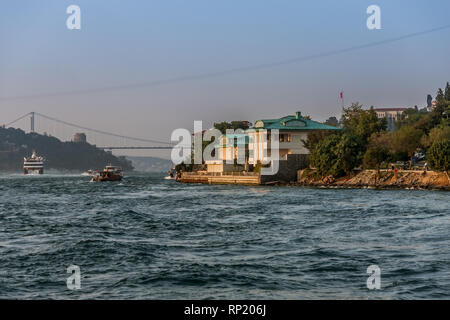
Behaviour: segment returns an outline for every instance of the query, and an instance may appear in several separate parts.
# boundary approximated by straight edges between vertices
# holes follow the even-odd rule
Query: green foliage
[[[432,114],[427,114],[418,118],[416,122],[410,121],[408,122],[416,129],[420,130],[425,134],[429,134],[430,130],[439,122],[434,119]]]
[[[383,162],[409,159],[417,149],[422,147],[429,148],[426,153],[432,167],[448,170],[448,144],[450,140],[450,84],[446,83],[445,90],[439,89],[436,97],[437,105],[430,113],[426,109],[408,108],[396,124],[398,130],[393,134],[386,131],[386,122],[384,118],[379,120],[373,108],[365,111],[359,103],[354,103],[348,108],[344,108],[341,121],[343,128],[341,133],[328,134],[321,132],[315,132],[308,134],[308,139],[304,143],[311,153],[310,158],[311,163],[321,176],[330,175],[339,176],[349,172],[355,167],[362,163],[365,168],[379,168]]]
[[[349,108],[344,108],[342,120],[343,126],[344,131],[350,132],[356,136],[361,138],[363,141],[367,142],[372,134],[386,130],[386,126],[387,124],[385,119],[379,119],[372,106],[369,110],[363,110],[361,105],[358,103],[353,103]]]
[[[450,168],[450,140],[446,140],[444,141],[440,141],[434,142],[432,146],[429,149],[427,153],[427,159],[431,168],[435,170],[442,171],[448,171]]]
[[[215,123],[214,124],[214,128],[218,129],[223,134],[225,134],[227,129],[232,129],[234,130],[241,129],[245,130],[249,128],[248,123],[247,121],[237,121],[227,122],[223,121],[225,122]]]
[[[392,145],[392,134],[389,132],[384,132],[382,133],[376,133],[371,136],[368,148],[365,153],[363,159],[363,164],[364,168],[369,169],[375,168],[378,170],[383,162],[389,161],[392,157],[392,153],[390,149]]]
[[[337,158],[337,162],[333,168],[334,173],[338,173],[334,176],[338,176],[351,173],[353,169],[361,164],[364,151],[364,146],[360,138],[350,134],[344,133],[341,137],[339,142],[335,151]]]
[[[450,101],[450,83],[448,82],[447,81],[444,94],[444,98],[446,101]]]
[[[445,98],[443,90],[440,87],[437,92],[436,100],[437,102],[441,102],[445,100]]]
[[[337,118],[333,116],[334,117],[329,117],[325,122],[326,125],[334,126],[335,127],[339,127],[339,122]]]
[[[450,114],[450,85],[447,81],[445,92],[440,88],[439,88],[436,99],[436,106],[431,115],[435,124],[436,125],[444,123],[448,123],[448,118]]]
[[[379,119],[373,109],[364,110],[359,103],[354,103],[348,108],[344,108],[341,122],[343,126],[343,133],[329,134],[321,132],[308,133],[308,139],[303,143],[311,151],[310,160],[321,176],[330,175],[339,176],[349,172],[355,167],[362,163],[365,168],[375,168],[379,169],[382,163],[394,160],[408,160],[419,147],[429,148],[427,153],[431,166],[437,169],[448,168],[448,144],[450,140],[450,84],[446,83],[445,90],[438,89],[436,108],[430,113],[426,109],[408,108],[396,125],[399,129],[393,134],[386,132],[386,119]]]
[[[395,151],[400,152],[405,152],[411,157],[415,150],[421,146],[421,143],[420,143],[423,132],[410,126],[403,126],[393,134],[393,147]]]
[[[354,103],[348,108],[344,108],[342,118],[343,130],[343,134],[317,132],[308,134],[308,140],[304,142],[306,147],[311,150],[310,161],[312,165],[316,168],[321,176],[332,175],[337,177],[351,173],[351,171],[362,163],[370,137],[379,133],[386,129],[386,123],[384,119],[379,119],[372,107],[370,110],[363,110],[359,103]],[[379,157],[380,149],[375,147],[369,153],[366,158],[366,163],[372,162],[375,156],[380,163]]]
[[[338,177],[350,173],[353,169],[361,160],[361,152],[363,147],[360,139],[353,135],[344,133],[340,135],[331,135],[326,137],[316,144],[310,156],[310,163],[317,169],[318,173],[322,176],[332,175]]]
[[[426,148],[430,147],[434,142],[438,142],[443,141],[450,140],[450,126],[448,125],[440,125],[436,127],[435,127],[430,131],[429,135],[424,135],[421,140],[422,145]]]
[[[380,147],[376,146],[378,147],[372,147],[368,148],[363,158],[363,167],[366,169],[371,169],[375,168],[375,169],[379,170],[381,164],[386,161],[386,160],[389,156],[389,151],[385,148]]]
[[[262,172],[261,171],[262,166],[263,168],[261,161],[258,160],[256,164],[253,169],[253,172],[258,173]]]
[[[311,164],[316,168],[318,173],[322,176],[330,175],[331,174],[335,174],[332,169],[335,165],[336,161],[336,156],[334,152],[336,147],[340,140],[340,135],[331,135],[318,142],[315,146],[310,155],[309,159]]]
[[[432,115],[424,110],[419,110],[415,108],[409,108],[404,111],[400,118],[395,124],[395,128],[400,128],[403,126],[412,126],[423,131],[423,132],[428,133],[431,128],[435,125]]]
[[[332,130],[314,130],[307,133],[307,140],[302,140],[302,141],[304,145],[310,152],[314,149],[315,145],[319,142],[324,138],[328,136],[338,134],[338,131]]]

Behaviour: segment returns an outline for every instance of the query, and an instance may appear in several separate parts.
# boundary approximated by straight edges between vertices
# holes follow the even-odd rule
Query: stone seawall
[[[307,159],[308,155],[300,154],[302,155],[292,154],[288,154],[286,160],[279,160],[279,169],[277,173],[273,175],[265,175],[261,176],[261,183],[264,184],[273,182],[284,183],[293,183],[297,182],[297,174],[298,170],[306,168],[308,163]]]
[[[329,187],[343,187],[358,188],[362,187],[385,188],[430,189],[450,190],[450,179],[448,173],[444,172],[440,172],[426,171],[428,172],[418,171],[402,170],[395,172],[389,170],[385,170],[378,173],[376,170],[366,170],[358,172],[351,176],[335,179],[332,177],[318,178],[314,170],[300,170],[298,173],[298,181],[300,185],[306,186]]]
[[[259,185],[261,182],[259,175],[218,175],[198,174],[192,173],[186,174],[186,173],[181,176],[179,181],[186,183],[192,183],[215,184],[231,184],[252,185]]]

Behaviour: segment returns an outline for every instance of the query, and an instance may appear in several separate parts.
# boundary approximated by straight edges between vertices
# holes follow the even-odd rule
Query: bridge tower
[[[31,112],[30,115],[31,115],[30,120],[30,132],[33,133],[35,132],[35,112]]]

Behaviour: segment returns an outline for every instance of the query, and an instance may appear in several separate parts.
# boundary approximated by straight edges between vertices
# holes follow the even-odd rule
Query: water
[[[89,183],[89,177],[61,175],[27,176],[17,175],[0,175],[0,298],[51,299],[366,299],[411,299],[450,298],[450,231],[449,193],[440,191],[319,189],[292,187],[264,187],[185,185],[166,180],[162,174],[128,176],[120,183]],[[81,290],[71,291],[66,287],[67,267],[73,264],[81,268]],[[373,263],[381,267],[381,290],[367,290],[367,267]]]

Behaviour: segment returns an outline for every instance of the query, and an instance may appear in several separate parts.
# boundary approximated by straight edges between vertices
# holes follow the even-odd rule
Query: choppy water
[[[127,176],[121,183],[89,183],[87,177],[50,175],[27,177],[20,175],[0,175],[0,298],[139,299],[366,299],[450,298],[450,193],[435,191],[395,191],[320,189],[292,187],[264,187],[185,185],[162,179],[163,175],[135,175]],[[381,267],[381,290],[369,291],[366,286],[366,268],[373,263]],[[71,291],[66,287],[67,267],[73,263],[81,268],[81,290]]]

